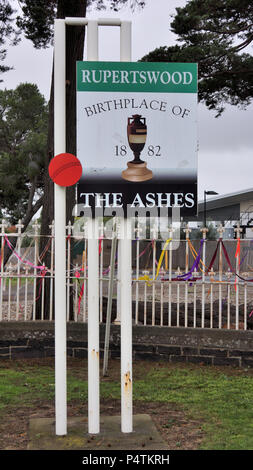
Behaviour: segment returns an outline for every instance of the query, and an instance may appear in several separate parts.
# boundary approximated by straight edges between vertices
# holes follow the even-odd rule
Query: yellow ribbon
[[[172,238],[168,238],[165,243],[158,262],[156,274],[154,279],[149,277],[148,275],[145,275],[138,278],[138,280],[143,280],[148,284],[146,285],[151,286],[150,281],[151,283],[156,280],[159,274],[163,260],[164,256],[167,246],[172,240]]]

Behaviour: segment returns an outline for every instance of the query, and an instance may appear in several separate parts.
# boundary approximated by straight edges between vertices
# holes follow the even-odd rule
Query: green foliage
[[[207,223],[207,227],[208,231],[206,234],[206,239],[209,240],[215,240],[218,238],[218,234],[217,230],[212,223]],[[191,233],[190,231],[190,239],[192,239],[199,240],[203,238],[203,234],[200,229],[193,229]]]
[[[129,4],[133,10],[137,7],[141,8],[145,6],[145,1],[137,0],[57,0],[35,0],[20,0],[20,4],[22,11],[22,15],[17,17],[16,23],[19,29],[24,32],[25,36],[32,41],[36,48],[46,47],[52,42],[53,36],[53,31],[54,19],[61,16],[60,12],[66,10],[66,7],[71,12],[72,7],[71,2],[74,8],[78,8],[75,4],[79,3],[80,7],[85,7],[87,4],[87,8],[101,10],[109,9],[117,11],[124,5]]]
[[[26,37],[32,40],[35,48],[46,47],[49,45],[53,37],[53,28],[54,18],[56,17],[57,5],[57,0],[45,1],[47,0],[38,0],[35,2],[32,0],[20,0],[20,7],[21,5],[23,16],[18,16],[16,22],[19,29],[24,32]]]
[[[180,240],[185,240],[186,238],[186,234],[183,228],[180,228]]]
[[[15,11],[12,7],[10,1],[6,0],[1,0],[0,5],[0,61],[2,62],[6,57],[7,50],[4,46],[6,41],[10,39],[10,43],[14,45],[18,43],[19,37],[19,33],[15,29],[15,24],[14,19]],[[4,72],[8,71],[12,67],[0,64],[0,72]]]
[[[20,40],[21,32],[27,38],[31,40],[35,48],[45,48],[52,44],[53,38],[53,33],[54,19],[57,17],[65,17],[65,12],[69,10],[68,16],[77,16],[70,13],[74,9],[81,11],[85,11],[86,6],[91,9],[101,10],[106,9],[117,11],[125,5],[129,4],[132,9],[144,7],[146,2],[141,0],[49,0],[19,0],[19,5],[21,9],[22,13],[18,14],[11,4],[11,0],[1,0],[0,5],[0,63],[4,61],[7,53],[6,44],[9,40],[12,45],[16,45]],[[0,64],[0,73],[8,71],[12,67],[2,64]]]
[[[207,223],[207,227],[208,231],[206,234],[207,241],[208,240],[216,240],[218,238],[218,234],[217,230],[212,223]]]
[[[0,205],[3,211],[7,211],[7,215],[11,223],[15,223],[26,214],[29,197],[38,194],[42,184],[42,177],[44,169],[45,154],[46,148],[48,113],[47,105],[44,98],[40,93],[36,85],[25,83],[27,84],[21,84],[14,90],[0,90]]]
[[[172,47],[161,47],[143,57],[142,61],[197,62],[199,71],[199,100],[205,103],[209,110],[217,110],[217,117],[223,112],[225,103],[246,107],[251,102],[253,95],[253,83],[252,79],[253,69],[253,58],[250,53],[241,51],[253,43],[253,4],[251,0],[243,0],[239,2],[235,0],[189,0],[184,8],[176,8],[177,12],[171,24],[171,29],[178,37],[180,44]]]

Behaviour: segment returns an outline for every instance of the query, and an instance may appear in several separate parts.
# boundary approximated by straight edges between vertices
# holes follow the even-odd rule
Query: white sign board
[[[123,207],[126,212],[127,205],[132,208],[172,207],[176,206],[181,208],[183,214],[191,215],[197,212],[197,65],[176,63],[77,62],[77,155],[83,166],[83,175],[79,185],[79,203],[83,203],[85,207]]]

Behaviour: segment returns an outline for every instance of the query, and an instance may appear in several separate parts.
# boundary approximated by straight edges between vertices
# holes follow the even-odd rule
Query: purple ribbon
[[[176,278],[183,278],[183,280],[189,280],[192,276],[193,273],[195,269],[195,267],[197,271],[200,262],[201,254],[204,240],[202,238],[201,243],[201,244],[196,258],[189,272],[186,273],[182,275],[180,275]]]
[[[246,249],[246,253],[241,260],[239,266],[241,266],[248,253],[247,246]],[[250,243],[250,247],[251,246],[253,242],[251,239]]]

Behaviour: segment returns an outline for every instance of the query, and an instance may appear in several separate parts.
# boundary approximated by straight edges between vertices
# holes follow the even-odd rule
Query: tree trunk
[[[85,31],[85,27],[67,26],[66,29],[66,152],[76,155],[76,61],[84,59],[83,58]],[[44,184],[44,201],[42,213],[40,247],[41,253],[48,241],[48,237],[51,233],[50,226],[54,217],[54,186],[49,177],[47,169],[51,158],[54,157],[54,87],[53,80],[54,73],[52,73],[51,91],[49,105],[49,120],[47,150],[45,165]],[[74,17],[85,17],[86,13],[86,0],[58,0],[57,18]],[[72,213],[75,201],[75,187],[67,188],[66,225],[70,220],[72,224],[74,220]],[[49,301],[50,297],[49,293],[50,285],[49,280],[45,281],[45,318],[48,318],[49,310]],[[50,267],[50,252],[47,253],[44,259],[46,266]],[[36,317],[40,319],[40,305],[38,305]],[[72,313],[72,307],[69,312]]]

